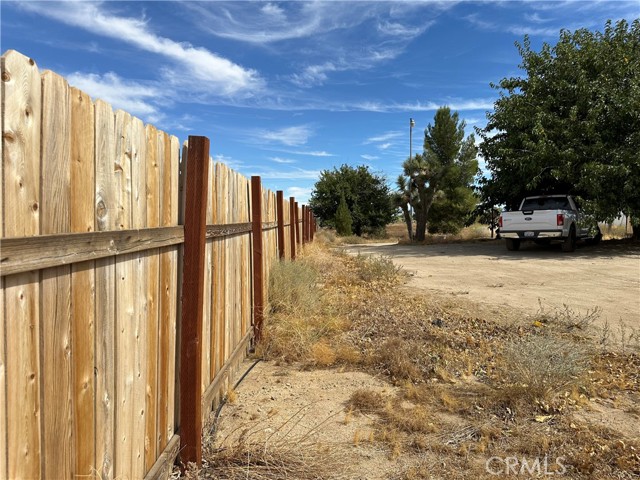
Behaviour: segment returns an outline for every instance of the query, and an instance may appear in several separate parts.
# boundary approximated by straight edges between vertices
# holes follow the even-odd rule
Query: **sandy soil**
[[[598,307],[602,308],[601,322],[617,323],[620,319],[628,325],[640,329],[640,248],[629,244],[606,242],[597,247],[581,247],[573,254],[564,254],[556,247],[527,246],[521,252],[508,252],[501,241],[479,241],[460,244],[363,246],[349,247],[350,253],[385,254],[413,274],[406,288],[425,290],[428,294],[455,296],[457,301],[480,302],[477,315],[505,322],[504,310],[525,316],[526,312],[536,313],[540,300],[545,308],[560,307],[564,304],[581,311]],[[344,478],[380,480],[394,478],[409,467],[418,464],[440,465],[444,460],[433,454],[395,456],[382,443],[370,441],[377,422],[377,417],[350,413],[346,406],[348,398],[358,389],[371,389],[390,397],[396,394],[396,388],[380,378],[358,371],[335,369],[305,370],[299,365],[281,365],[264,361],[258,363],[235,390],[231,401],[224,406],[218,423],[217,442],[230,443],[247,428],[256,437],[288,438],[293,443],[309,435],[321,443],[330,445],[343,456]],[[577,415],[578,419],[617,430],[626,439],[637,439],[640,435],[638,428],[638,395],[630,395],[619,398],[597,399]],[[451,415],[450,427],[443,432],[442,443],[450,442],[464,425],[464,419]],[[252,364],[248,359],[239,370],[244,373]],[[476,474],[459,478],[479,478]],[[450,478],[435,474],[431,478]]]
[[[561,308],[566,305],[575,311],[584,312],[588,309],[601,308],[600,326],[607,322],[616,330],[621,322],[633,328],[640,329],[640,245],[614,241],[604,242],[597,247],[580,245],[574,253],[563,253],[558,245],[546,247],[533,244],[525,245],[517,252],[507,251],[503,240],[488,240],[464,243],[424,245],[353,246],[348,249],[353,253],[387,255],[413,275],[407,287],[467,297],[471,300],[494,306],[506,306],[535,313],[541,305],[546,309]]]

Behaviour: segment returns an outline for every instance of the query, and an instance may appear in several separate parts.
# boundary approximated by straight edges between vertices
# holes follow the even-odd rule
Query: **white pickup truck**
[[[585,217],[579,211],[573,198],[568,195],[549,195],[547,196],[534,196],[524,198],[518,211],[505,212],[499,217],[498,221],[500,236],[506,239],[507,249],[511,251],[518,250],[522,241],[533,241],[539,244],[547,244],[553,241],[561,241],[562,251],[567,252],[574,251],[577,239],[584,239],[590,243],[597,244],[602,236],[597,223]]]

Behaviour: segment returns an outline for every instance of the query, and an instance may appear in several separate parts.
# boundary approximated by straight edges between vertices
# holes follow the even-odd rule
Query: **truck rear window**
[[[562,209],[569,210],[571,209],[569,201],[566,197],[549,197],[547,198],[539,198],[525,199],[523,204],[521,210],[558,210]]]

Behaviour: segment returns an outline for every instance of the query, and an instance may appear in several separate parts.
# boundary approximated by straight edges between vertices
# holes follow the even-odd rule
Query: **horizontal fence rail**
[[[50,71],[40,72],[34,60],[12,50],[2,54],[2,158],[0,180],[0,478],[168,478],[175,460],[200,462],[202,424],[228,389],[240,363],[261,332],[271,266],[278,260],[293,260],[313,235],[315,224],[310,208],[263,188],[258,177],[248,179],[209,157],[206,137],[192,137],[181,147],[178,139],[67,84],[66,80]],[[198,157],[199,167],[189,166]]]

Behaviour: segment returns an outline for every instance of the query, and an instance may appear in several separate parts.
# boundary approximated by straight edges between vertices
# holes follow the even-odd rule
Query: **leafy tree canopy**
[[[322,226],[336,227],[335,218],[343,195],[351,217],[353,233],[360,236],[364,233],[374,233],[380,230],[392,221],[395,211],[391,198],[391,193],[384,176],[372,173],[366,166],[353,167],[343,164],[341,167],[322,171],[311,195],[310,204],[314,214]]]
[[[407,199],[415,211],[416,223],[415,239],[419,241],[424,240],[428,222],[434,222],[430,230],[436,232],[453,232],[460,229],[475,204],[472,187],[473,180],[479,168],[476,157],[477,151],[473,135],[464,138],[465,121],[460,120],[457,112],[453,112],[447,107],[440,107],[434,117],[434,123],[428,125],[425,132],[423,153],[410,158],[403,163],[403,175],[398,180],[398,198]]]
[[[486,128],[477,130],[483,141],[480,147],[492,177],[483,180],[482,191],[485,202],[495,205],[504,203],[510,209],[516,208],[523,196],[542,193],[569,193],[583,199],[583,207],[600,220],[611,220],[624,211],[637,219],[640,214],[640,19],[630,25],[623,19],[614,25],[608,21],[603,32],[594,32],[584,29],[573,32],[563,30],[555,47],[544,43],[539,53],[532,50],[527,36],[522,44],[516,43],[522,59],[523,77],[504,78],[493,88],[500,89],[500,98],[495,102],[494,111],[489,113]]]

